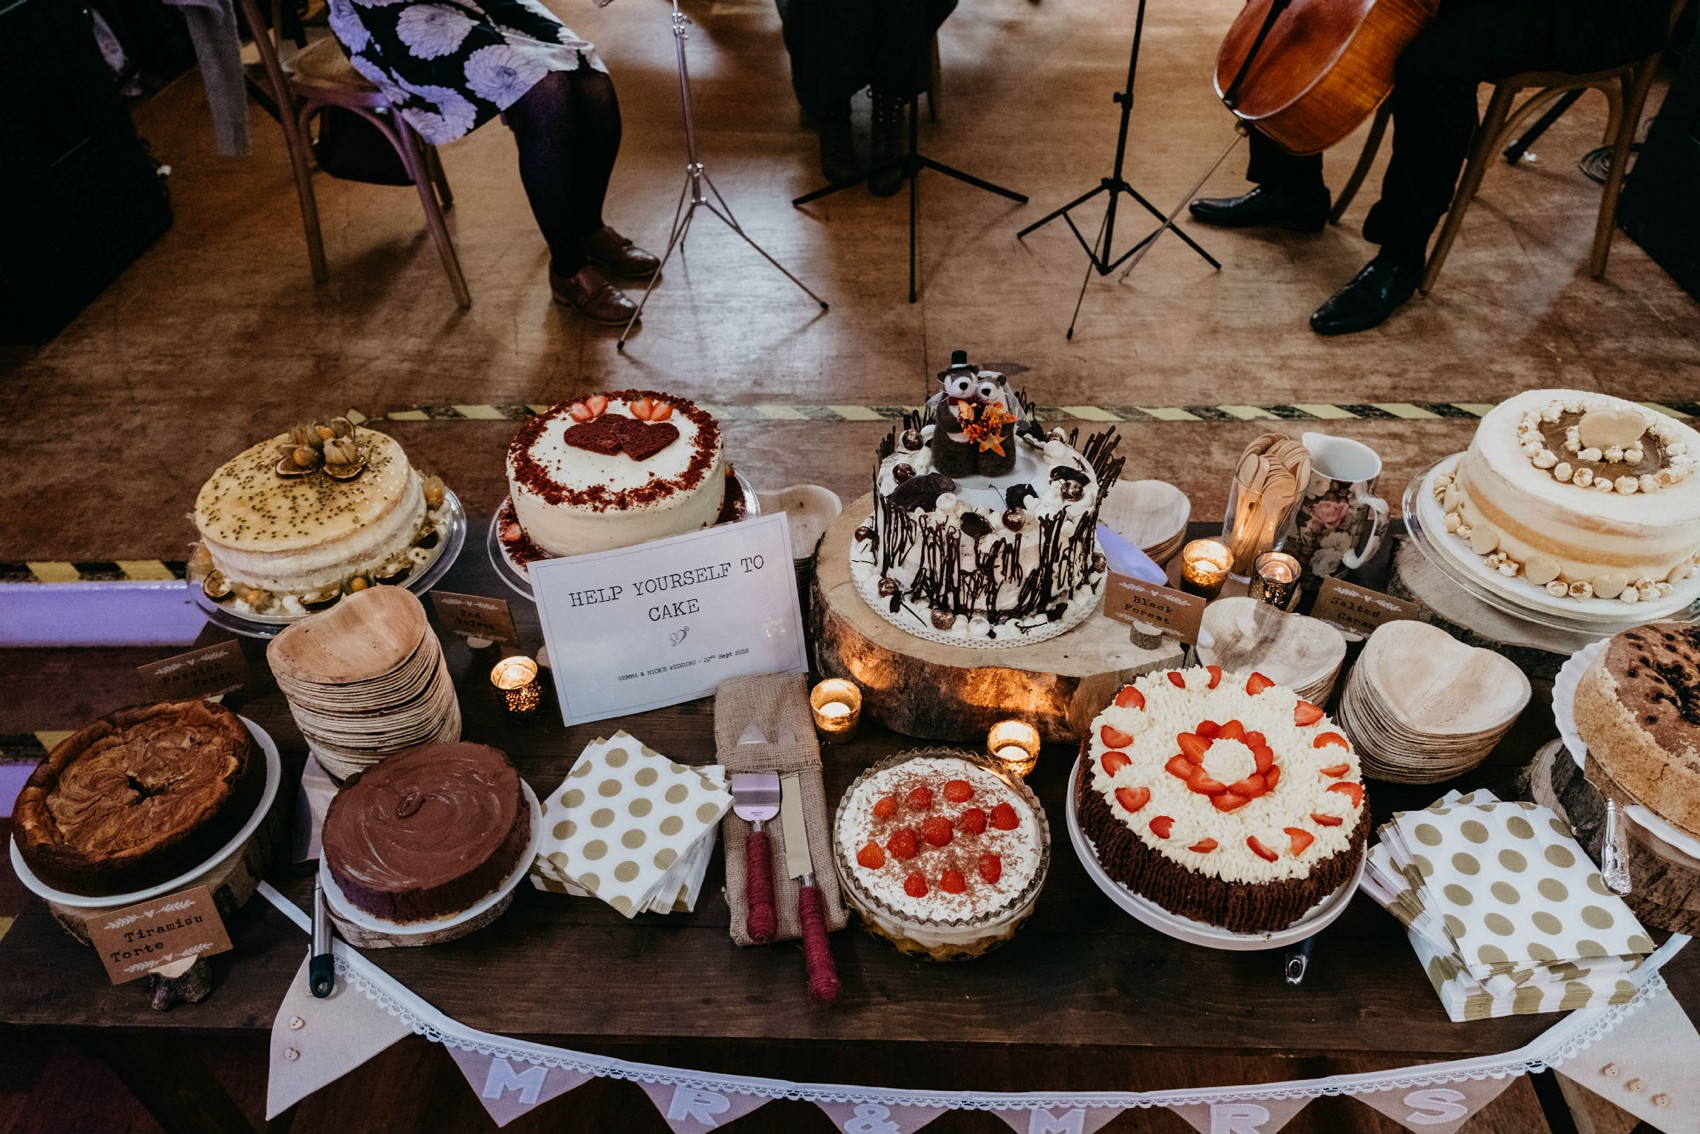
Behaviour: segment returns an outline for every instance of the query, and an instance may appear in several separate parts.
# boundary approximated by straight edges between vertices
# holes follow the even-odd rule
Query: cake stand
[[[506,496],[492,516],[486,535],[486,552],[497,574],[508,587],[524,598],[534,601],[535,595],[529,577],[528,564],[540,558],[552,558],[547,553],[535,548],[529,556],[498,538],[503,521],[514,518],[511,496]],[[757,517],[762,514],[759,495],[744,474],[734,467],[728,480],[717,525]]]
[[[451,916],[423,921],[402,923],[380,918],[357,908],[342,893],[321,853],[318,874],[328,908],[339,935],[349,944],[359,948],[409,947],[442,943],[465,936],[495,921],[509,906],[514,892],[529,871],[542,841],[543,823],[540,802],[529,784],[522,780],[521,785],[530,813],[531,837],[517,864],[492,892],[467,909]]]
[[[9,849],[12,868],[24,887],[46,902],[55,919],[71,934],[87,944],[90,938],[86,925],[109,911],[201,885],[208,886],[222,915],[230,916],[252,896],[271,858],[285,834],[294,796],[281,791],[282,765],[277,746],[269,734],[249,719],[241,718],[265,760],[265,782],[259,802],[249,819],[219,850],[200,865],[160,884],[131,892],[91,897],[59,890],[37,877],[22,857],[14,838]]]
[[[423,596],[448,572],[464,546],[467,533],[467,521],[462,504],[452,491],[445,490],[443,513],[448,522],[447,529],[438,540],[431,557],[413,569],[401,584],[416,595]],[[263,639],[274,637],[285,628],[317,611],[308,611],[301,614],[247,614],[232,609],[208,597],[198,583],[190,582],[188,586],[195,603],[205,612],[210,623],[243,636]]]
[[[1353,876],[1294,923],[1282,929],[1257,933],[1242,933],[1177,915],[1111,878],[1100,865],[1094,846],[1080,828],[1077,813],[1077,789],[1081,768],[1077,758],[1069,777],[1065,807],[1067,828],[1072,845],[1087,874],[1116,905],[1147,926],[1182,942],[1225,951],[1259,951],[1293,946],[1319,932],[1337,919],[1346,909],[1359,886],[1367,861],[1367,853],[1361,856]]]
[[[1134,645],[1130,626],[1093,611],[1074,628],[1051,639],[991,650],[926,640],[890,622],[870,606],[859,591],[850,563],[855,530],[874,509],[871,493],[847,507],[826,531],[818,552],[808,617],[821,673],[855,681],[863,692],[863,714],[904,735],[980,745],[995,722],[1012,717],[1032,722],[1045,741],[1076,741],[1121,686],[1144,672],[1180,666],[1185,648],[1170,638],[1152,649]]]

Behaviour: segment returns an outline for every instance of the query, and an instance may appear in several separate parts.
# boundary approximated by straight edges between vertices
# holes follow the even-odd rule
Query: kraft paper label
[[[194,957],[207,957],[233,948],[208,886],[203,885],[112,911],[93,911],[86,927],[114,985],[137,979],[158,968]]]
[[[505,599],[482,596],[433,591],[430,595],[439,624],[444,630],[463,638],[477,638],[512,644],[520,642],[509,604]]]
[[[1417,604],[1335,578],[1323,579],[1311,616],[1367,636],[1385,622],[1400,620],[1428,621],[1423,608]]]
[[[159,700],[177,700],[216,696],[232,692],[250,682],[251,674],[239,641],[231,639],[137,667],[137,672],[153,697]]]
[[[1190,644],[1197,641],[1207,600],[1170,587],[1151,583],[1111,572],[1105,589],[1104,614],[1109,618],[1132,625],[1149,627]]]

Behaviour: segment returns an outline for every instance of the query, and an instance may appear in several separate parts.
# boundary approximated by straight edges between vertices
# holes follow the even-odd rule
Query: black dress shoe
[[[830,184],[851,180],[860,172],[856,157],[851,122],[846,118],[841,120],[822,121],[819,125],[819,148],[821,173]]]
[[[1417,290],[1424,269],[1421,259],[1397,258],[1382,255],[1375,258],[1310,316],[1310,327],[1317,333],[1323,335],[1340,335],[1360,332],[1380,325]]]
[[[1234,197],[1195,200],[1190,205],[1190,213],[1198,221],[1220,227],[1245,227],[1272,226],[1305,233],[1321,232],[1328,221],[1330,198],[1327,190],[1302,193],[1279,187],[1260,185],[1242,195]]]

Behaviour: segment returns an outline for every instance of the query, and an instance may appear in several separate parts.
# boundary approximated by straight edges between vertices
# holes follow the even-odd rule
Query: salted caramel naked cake
[[[447,531],[443,485],[436,477],[421,478],[398,443],[383,433],[335,419],[331,425],[304,424],[250,448],[218,468],[200,489],[193,514],[202,546],[190,571],[213,599],[227,600],[244,613],[296,615],[374,583],[398,580],[433,556],[432,545]]]
[[[1574,714],[1578,733],[1587,746],[1590,764],[1596,761],[1612,779],[1657,815],[1692,834],[1700,835],[1700,625],[1659,621],[1618,634],[1582,676],[1576,692]]]
[[[329,804],[323,827],[322,846],[326,865],[345,898],[357,908],[384,920],[403,923],[442,919],[464,911],[494,891],[518,865],[531,840],[531,815],[518,774],[503,752],[487,745],[460,742],[425,745],[400,752],[349,778]]]
[[[1661,600],[1694,575],[1700,550],[1700,479],[1693,475],[1700,448],[1700,434],[1685,424],[1624,399],[1581,391],[1559,389],[1524,392],[1487,413],[1452,475],[1437,477],[1433,486],[1450,538],[1459,540],[1507,578],[1523,578],[1556,597],[1618,599],[1626,603]]]
[[[1286,928],[1353,877],[1361,859],[1370,823],[1358,759],[1350,743],[1321,709],[1258,673],[1237,674],[1208,666],[1145,675],[1121,690],[1083,742],[1077,801],[1079,822],[1107,875],[1175,914],[1246,934]]]
[[[221,705],[197,699],[126,708],[93,721],[57,745],[24,785],[14,808],[15,836],[20,854],[39,879],[58,890],[98,897],[146,889],[193,870],[219,851],[252,816],[264,790],[265,760],[239,717]]]
[[[515,435],[507,455],[507,472],[514,517],[526,537],[548,554],[559,556],[614,549],[681,534],[712,525],[718,517],[726,489],[722,434],[717,420],[687,399],[651,391],[626,390],[594,395],[559,405],[528,420]]]

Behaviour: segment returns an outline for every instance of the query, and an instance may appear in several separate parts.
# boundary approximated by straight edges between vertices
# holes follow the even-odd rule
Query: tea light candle
[[[1213,539],[1197,539],[1186,544],[1182,551],[1181,583],[1183,591],[1213,600],[1218,596],[1234,562],[1232,552],[1223,542]]]
[[[862,704],[862,693],[854,682],[840,678],[829,678],[818,683],[810,693],[810,702],[817,734],[824,743],[845,743],[853,739],[857,732]]]
[[[1040,744],[1040,736],[1037,729],[1027,722],[1018,720],[1003,720],[994,725],[988,735],[988,750],[1008,772],[1019,778],[1023,778],[1031,772],[1036,765]]]
[[[1294,556],[1280,552],[1265,552],[1255,560],[1255,578],[1252,590],[1261,601],[1284,610],[1291,600],[1301,574],[1300,564]]]
[[[542,690],[538,680],[539,666],[533,659],[525,656],[511,656],[498,661],[491,671],[490,678],[492,684],[502,697],[504,712],[510,721],[526,721],[536,715],[542,705]]]

